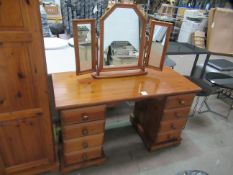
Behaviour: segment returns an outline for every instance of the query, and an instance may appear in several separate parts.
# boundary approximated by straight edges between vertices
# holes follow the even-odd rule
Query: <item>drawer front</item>
[[[164,133],[158,134],[156,139],[155,143],[160,143],[168,141],[176,140],[180,138],[181,130],[175,130],[177,131],[172,131]]]
[[[101,157],[102,153],[102,147],[96,147],[94,148],[88,149],[83,151],[75,152],[64,154],[64,160],[65,164],[71,164],[75,163],[82,162],[93,159],[100,157]]]
[[[181,119],[186,118],[187,118],[190,110],[190,107],[186,107],[184,108],[174,109],[170,109],[164,110],[163,117],[162,116],[162,121],[173,120]]]
[[[167,97],[165,107],[165,109],[178,108],[182,107],[191,106],[193,101],[193,99],[195,96],[195,94],[186,94],[182,95],[172,96]]]
[[[93,147],[102,146],[103,142],[104,134],[100,134],[98,135],[94,135],[85,137],[81,137],[76,139],[65,140],[63,143],[63,147],[64,153],[67,153],[74,152],[82,150],[91,148]]]
[[[86,122],[99,120],[103,120],[105,117],[105,106],[103,105],[101,106],[87,107],[72,109],[66,110],[62,110],[61,113],[61,120],[63,125],[69,124],[80,123]]]
[[[80,137],[86,136],[93,135],[101,133],[103,133],[105,128],[105,121],[103,120],[99,120],[101,121],[87,122],[88,123],[75,124],[62,127],[62,135],[64,140],[69,139]]]
[[[186,123],[186,119],[179,119],[181,120],[177,120],[165,121],[161,122],[159,130],[159,134],[160,133],[171,131],[178,130],[182,130]]]

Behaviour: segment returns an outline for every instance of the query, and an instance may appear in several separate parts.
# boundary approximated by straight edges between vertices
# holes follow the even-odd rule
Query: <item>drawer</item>
[[[101,121],[97,121],[84,123],[69,125],[62,127],[62,135],[64,140],[69,139],[80,137],[86,136],[93,135],[101,133],[103,133],[105,128],[105,121],[103,120],[99,120]]]
[[[64,140],[63,143],[63,147],[64,153],[68,153],[78,151],[85,149],[88,149],[93,147],[102,146],[103,142],[104,134],[97,134],[99,135],[94,135],[85,137],[81,137],[76,139]]]
[[[165,109],[177,108],[182,107],[191,106],[194,98],[195,96],[195,94],[182,94],[184,95],[171,96],[167,97],[165,105]]]
[[[63,125],[77,123],[87,122],[91,121],[102,120],[105,118],[105,106],[103,105],[101,106],[87,107],[72,109],[66,110],[62,110],[61,113],[61,120]]]
[[[171,131],[176,130],[182,130],[186,123],[186,119],[180,119],[178,120],[173,120],[165,121],[161,122],[159,130],[159,133]]]
[[[96,148],[92,148],[85,150],[76,152],[68,153],[64,154],[64,162],[67,164],[77,163],[93,159],[98,158],[102,156],[102,147],[94,147]]]
[[[162,119],[162,121],[170,120],[174,120],[178,119],[187,118],[190,110],[190,107],[186,107],[182,108],[170,109],[164,110],[164,111]]]
[[[177,131],[172,131],[164,133],[162,133],[158,134],[156,138],[155,143],[159,143],[169,141],[180,139],[180,135],[182,130],[175,130]]]

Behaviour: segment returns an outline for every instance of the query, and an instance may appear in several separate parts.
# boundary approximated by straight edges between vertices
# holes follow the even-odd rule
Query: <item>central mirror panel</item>
[[[146,19],[136,4],[120,4],[116,3],[101,17],[100,22],[100,36],[99,59],[97,73],[96,73],[99,77],[120,76],[140,75],[145,73],[143,61],[144,53],[145,41],[146,23]]]
[[[140,33],[141,29],[140,24],[140,19],[134,9],[126,8],[116,8],[111,14],[111,15],[106,18],[104,22],[104,34],[103,39],[104,37],[103,45],[104,45],[103,49],[104,57],[104,67],[122,67],[131,65],[136,66],[138,65],[139,54],[140,50]]]

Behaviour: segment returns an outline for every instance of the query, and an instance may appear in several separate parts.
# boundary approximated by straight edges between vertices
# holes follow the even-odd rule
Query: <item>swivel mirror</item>
[[[91,72],[95,71],[96,63],[96,45],[95,26],[95,20],[93,19],[84,19],[82,20],[73,20],[73,27],[74,43],[76,59],[76,74],[78,75],[84,73]]]
[[[97,75],[111,76],[115,75],[117,70],[118,77],[124,70],[124,73],[135,74],[133,73],[139,74],[144,73],[143,64],[143,58],[145,42],[145,34],[146,20],[138,8],[136,4],[116,4],[111,8],[101,17],[100,24],[100,53],[99,68],[97,71]]]
[[[148,46],[147,51],[145,56],[146,62],[146,66],[160,70],[164,69],[163,68],[164,63],[166,54],[167,47],[169,43],[169,41],[171,30],[172,25],[171,23],[161,22],[153,20],[150,23],[150,32]]]

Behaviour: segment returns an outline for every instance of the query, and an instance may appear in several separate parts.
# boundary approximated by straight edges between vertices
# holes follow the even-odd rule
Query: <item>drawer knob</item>
[[[30,0],[26,0],[26,2],[29,6],[30,4]]]
[[[180,113],[175,113],[176,118],[181,118],[182,117]]]
[[[84,147],[82,148],[88,148],[88,143],[87,142],[83,142],[82,146]]]
[[[0,97],[0,105],[4,104],[4,98],[2,97]]]
[[[171,136],[169,135],[167,135],[167,139],[171,139]]]
[[[183,100],[179,100],[179,104],[184,105],[185,103],[185,101]]]
[[[83,121],[87,121],[89,118],[89,116],[85,115],[82,116]]]
[[[174,131],[176,128],[175,124],[173,123],[172,122],[171,127]]]
[[[82,129],[82,132],[83,136],[89,135],[88,134],[88,130],[89,129],[86,128]]]
[[[87,160],[88,158],[87,154],[85,152],[82,156],[83,161]]]

